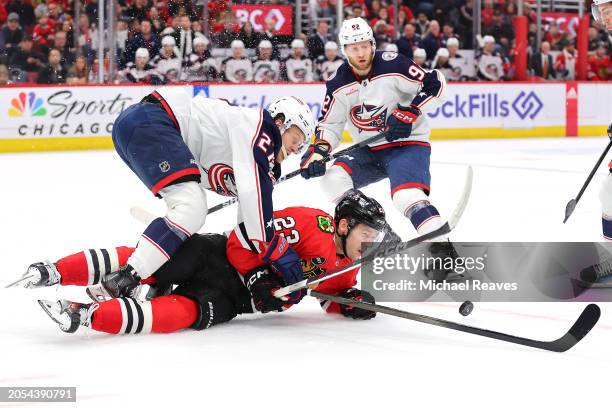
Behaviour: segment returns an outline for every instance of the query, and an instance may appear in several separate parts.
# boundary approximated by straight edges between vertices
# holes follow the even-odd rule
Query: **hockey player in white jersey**
[[[258,83],[267,82],[274,82],[279,80],[280,76],[280,61],[272,57],[273,51],[272,43],[268,40],[263,40],[258,44],[259,55],[260,56],[253,61],[253,80]]]
[[[140,280],[149,277],[177,251],[184,241],[204,225],[207,213],[206,188],[222,195],[238,197],[239,205],[236,234],[244,247],[260,254],[262,261],[271,262],[289,284],[302,280],[303,274],[300,259],[283,237],[274,233],[272,193],[274,182],[281,175],[280,164],[288,154],[299,152],[307,144],[314,131],[314,119],[308,105],[296,97],[285,97],[274,100],[266,110],[254,109],[235,106],[224,100],[210,99],[200,95],[192,97],[181,87],[163,87],[146,96],[140,103],[131,106],[121,113],[114,124],[112,135],[115,148],[120,157],[148,188],[157,196],[163,198],[167,205],[167,214],[152,221],[143,233],[125,268],[118,272],[105,275],[99,287],[89,293],[106,297],[130,296]],[[33,274],[31,286],[40,286],[39,280],[44,273],[36,273],[43,265],[33,265],[27,273]],[[110,260],[104,260],[105,266],[110,267]]]
[[[294,39],[291,44],[291,54],[284,62],[284,67],[286,74],[287,80],[294,83],[309,82],[313,82],[313,65],[311,60],[304,55],[304,42],[300,39]]]
[[[326,83],[327,92],[323,103],[314,143],[310,145],[301,162],[302,174],[305,178],[323,176],[321,187],[332,201],[337,202],[345,192],[353,188],[360,188],[388,177],[391,183],[391,194],[395,207],[410,220],[419,234],[425,234],[442,226],[440,215],[429,199],[430,183],[430,130],[424,111],[435,107],[440,102],[446,87],[444,76],[438,70],[426,71],[411,60],[396,52],[377,52],[372,30],[364,19],[355,18],[344,21],[339,35],[342,51],[348,59]],[[324,160],[340,142],[346,125],[356,143],[381,132],[387,132],[382,140],[337,159],[327,172]]]
[[[232,56],[223,61],[221,70],[226,81],[236,83],[252,81],[253,77],[253,69],[251,61],[244,56],[245,47],[243,42],[240,40],[234,40],[231,44]]]

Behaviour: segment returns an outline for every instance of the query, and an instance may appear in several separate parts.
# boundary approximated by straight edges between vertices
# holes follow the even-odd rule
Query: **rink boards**
[[[469,139],[492,138],[602,136],[612,118],[612,84],[593,82],[549,82],[545,83],[514,82],[510,83],[454,83],[447,85],[445,100],[427,111],[432,131],[432,139]],[[154,88],[149,86],[125,85],[90,85],[86,86],[43,86],[5,87],[0,89],[0,152],[95,149],[112,148],[110,137],[114,120],[120,112],[128,106],[139,101]],[[264,109],[276,97],[286,95],[300,96],[308,103],[317,118],[325,91],[325,83],[309,84],[195,84],[183,85],[189,94],[202,94],[207,97],[224,98],[237,105]],[[350,141],[350,134],[345,130],[345,140]]]

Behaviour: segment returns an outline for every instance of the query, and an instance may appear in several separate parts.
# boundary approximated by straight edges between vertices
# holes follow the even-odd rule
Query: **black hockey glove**
[[[245,284],[247,288],[250,292],[256,309],[263,313],[274,311],[282,311],[283,309],[284,301],[274,296],[272,292],[282,287],[284,283],[282,278],[271,272],[265,267],[259,267],[247,273],[244,278]]]
[[[398,105],[397,109],[393,111],[387,121],[387,128],[385,138],[389,143],[401,138],[406,138],[411,135],[413,123],[416,121],[421,114],[421,112],[417,107],[413,105],[406,107]]]
[[[304,276],[301,261],[294,249],[290,247],[284,236],[277,234],[268,244],[267,250],[260,255],[263,262],[270,264],[283,275],[285,285],[290,285],[304,280]],[[298,303],[305,295],[305,291],[299,291],[288,295],[288,303]]]
[[[133,268],[129,264],[117,272],[111,273],[104,276],[101,281],[102,286],[108,294],[110,296],[114,298],[123,297],[135,297],[136,291],[139,287],[141,279],[135,273]]]
[[[339,305],[341,314],[347,317],[358,320],[366,320],[374,318],[376,316],[376,312],[361,309],[355,306],[348,306],[341,304]],[[363,301],[368,303],[375,304],[375,299],[369,292],[360,290],[355,288],[350,288],[341,292],[339,296],[349,299]]]
[[[308,147],[307,151],[302,156],[300,164],[302,177],[306,179],[313,177],[319,177],[324,175],[326,171],[326,162],[323,160],[330,156],[331,149],[331,145],[326,141],[322,139],[318,139]]]

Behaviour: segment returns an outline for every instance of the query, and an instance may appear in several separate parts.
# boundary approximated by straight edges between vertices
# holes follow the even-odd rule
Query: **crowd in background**
[[[119,83],[136,82],[160,84],[182,81],[269,82],[281,81],[298,82],[326,81],[344,60],[335,40],[337,0],[319,0],[316,4],[316,17],[311,32],[300,32],[293,36],[280,36],[274,31],[276,20],[267,20],[259,31],[250,22],[237,22],[227,1],[157,0],[117,0],[116,5],[117,20],[114,29],[117,53],[113,56],[118,74],[103,81]],[[512,80],[515,76],[515,32],[512,19],[517,13],[517,0],[484,0],[481,14],[482,35],[473,35],[473,0],[400,0],[396,26],[392,0],[344,0],[344,18],[363,17],[372,25],[378,49],[406,55],[423,67],[440,69],[449,80]],[[46,84],[97,82],[99,37],[97,31],[98,0],[87,0],[81,5],[78,21],[74,18],[74,0],[0,0],[0,85],[25,82]],[[546,22],[541,33],[542,42],[537,44],[536,9],[526,0],[523,13],[528,17],[528,66],[530,77],[536,80],[575,79],[577,54],[575,33],[571,30],[563,30],[554,22]],[[612,80],[612,38],[592,20],[588,33],[588,79],[593,80]],[[209,32],[204,33],[204,4],[207,8]],[[250,1],[254,3],[292,3],[288,1]]]

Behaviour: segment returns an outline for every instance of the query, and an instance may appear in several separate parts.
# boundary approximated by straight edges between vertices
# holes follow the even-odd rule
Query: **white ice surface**
[[[84,330],[74,335],[62,334],[35,302],[36,298],[85,300],[82,288],[51,288],[34,291],[0,289],[0,386],[77,386],[78,406],[121,407],[147,406],[264,407],[423,407],[515,407],[519,406],[582,407],[609,406],[607,387],[612,366],[612,307],[602,303],[602,318],[594,330],[576,348],[562,354],[540,351],[382,315],[371,321],[357,322],[323,314],[315,300],[310,298],[283,314],[241,316],[229,323],[201,332],[188,330],[170,335],[113,336]],[[465,164],[473,164],[475,175],[471,201],[452,239],[459,241],[596,241],[601,240],[598,189],[607,172],[603,165],[567,225],[562,224],[565,205],[577,192],[608,140],[603,138],[434,142],[432,160],[432,199],[442,214],[450,214],[462,189]],[[133,244],[144,227],[130,217],[129,208],[135,204],[163,214],[164,204],[153,197],[112,151],[0,155],[0,167],[3,171],[0,205],[0,283],[2,287],[19,276],[32,261],[56,258],[83,249]],[[580,304],[478,304],[471,317],[462,318],[455,303],[437,304],[393,304],[400,308],[547,341],[565,333],[584,305]],[[320,191],[317,182],[298,179],[279,185],[275,192],[276,207],[307,205],[333,210]],[[411,225],[393,209],[388,192],[388,181],[364,189],[384,204],[391,222],[405,239],[414,235]],[[233,227],[234,207],[208,217],[206,230],[218,232]],[[210,194],[210,205],[221,200]],[[37,404],[12,404],[19,407]]]

